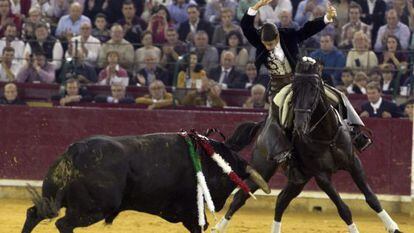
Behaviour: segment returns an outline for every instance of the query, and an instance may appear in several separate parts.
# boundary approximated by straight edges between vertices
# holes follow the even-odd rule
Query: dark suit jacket
[[[159,80],[163,82],[165,86],[171,86],[172,84],[172,79],[171,81],[167,73],[163,68],[159,67],[157,67],[154,73],[157,80]],[[147,78],[148,74],[145,68],[142,68],[138,73],[145,77],[146,81],[146,86],[150,86],[149,85]],[[134,77],[134,79],[131,79],[130,84],[134,85],[138,82],[137,81]]]
[[[17,98],[14,101],[10,102],[5,99],[5,97],[1,97],[0,100],[0,104],[9,105],[26,105],[26,103],[24,101]]]
[[[214,31],[214,27],[208,22],[201,19],[200,20],[197,26],[197,31],[206,31],[209,36],[209,43],[211,43]],[[185,21],[180,24],[178,29],[179,39],[180,40],[185,42],[188,34],[189,34],[190,30],[191,32],[190,27],[189,20]]]
[[[376,117],[381,118],[384,111],[389,112],[392,116],[394,118],[403,117],[403,114],[396,104],[392,102],[388,101],[383,98],[379,109],[378,109],[376,114],[375,115],[372,107],[369,102],[366,103],[362,105],[362,111],[366,111],[368,112],[370,117]]]
[[[321,31],[326,25],[322,16],[312,21],[308,21],[301,29],[297,30],[290,28],[279,28],[280,39],[280,43],[283,50],[287,58],[292,69],[294,70],[296,66],[296,61],[299,54],[299,47],[298,45],[308,38],[317,33]],[[256,49],[256,59],[255,64],[257,69],[259,70],[262,64],[265,64],[267,68],[267,61],[269,54],[269,52],[262,43],[260,33],[254,26],[254,20],[255,16],[250,16],[246,12],[241,21],[240,25],[246,38],[247,38],[251,45],[253,45]]]
[[[371,36],[372,38],[371,40],[373,44],[372,45],[375,43],[378,31],[380,27],[386,23],[385,17],[386,18],[385,14],[387,9],[387,6],[384,0],[377,0],[374,7],[373,14],[369,14],[369,9],[367,0],[352,0],[357,3],[361,6],[362,10],[361,21],[369,25],[373,25],[372,30]]]
[[[224,80],[224,83],[228,85],[226,86],[229,88],[238,88],[243,89],[245,88],[245,84],[247,81],[240,71],[237,70],[233,67],[228,75],[228,76],[227,80]],[[219,66],[218,67],[211,69],[208,75],[209,78],[217,82],[219,82],[221,74],[222,68],[223,67]]]

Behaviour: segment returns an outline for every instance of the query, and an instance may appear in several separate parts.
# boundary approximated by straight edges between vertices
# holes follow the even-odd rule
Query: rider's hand
[[[255,4],[252,8],[252,9],[257,11],[258,9],[259,11],[259,8],[268,4],[273,0],[261,0]]]
[[[336,18],[337,14],[337,12],[334,6],[328,1],[327,6],[327,10],[326,14],[327,20],[331,22],[332,21]]]

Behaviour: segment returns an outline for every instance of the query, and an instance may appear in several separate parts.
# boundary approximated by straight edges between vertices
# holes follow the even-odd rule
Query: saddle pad
[[[293,122],[292,123],[293,117],[293,108],[291,107],[291,103],[293,94],[291,86],[291,83],[283,88],[282,88],[279,93],[277,93],[273,100],[274,104],[278,107],[279,111],[279,121],[280,125],[284,128],[290,128]],[[341,93],[330,86],[324,85],[325,94],[329,100],[336,104],[340,103],[340,97],[337,95]]]

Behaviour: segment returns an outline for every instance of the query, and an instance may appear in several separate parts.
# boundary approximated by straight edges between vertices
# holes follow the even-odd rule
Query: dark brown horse
[[[348,127],[342,120],[337,110],[333,108],[326,95],[323,82],[319,76],[318,64],[311,61],[300,61],[296,70],[295,78],[292,85],[293,93],[292,107],[294,108],[294,115],[293,128],[291,132],[293,148],[293,156],[288,163],[288,182],[278,196],[275,211],[274,221],[271,233],[281,233],[281,217],[291,201],[301,193],[304,187],[311,178],[315,178],[317,185],[326,193],[336,206],[340,216],[348,226],[349,233],[358,233],[357,227],[353,222],[349,207],[345,204],[331,182],[331,175],[340,170],[344,170],[350,173],[353,180],[365,197],[367,203],[378,215],[383,222],[388,232],[395,233],[400,232],[397,225],[383,209],[376,196],[367,183],[364,171],[360,160],[353,147]],[[239,126],[232,137],[228,140],[228,144],[234,144],[233,148],[239,150],[249,143],[259,131],[263,129],[264,122],[258,123],[246,123]],[[260,143],[256,143],[253,154],[251,163],[268,182],[279,165],[277,162],[266,160],[267,155],[261,153]],[[248,196],[239,191],[235,196],[231,205],[225,216],[215,227],[215,232],[224,232],[233,214],[244,204]],[[249,182],[253,190],[258,188]]]

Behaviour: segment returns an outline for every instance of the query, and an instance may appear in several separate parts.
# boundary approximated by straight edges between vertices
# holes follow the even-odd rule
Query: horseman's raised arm
[[[250,43],[251,44],[255,47],[257,47],[261,45],[261,41],[260,36],[257,30],[254,26],[254,20],[257,13],[260,8],[261,7],[270,3],[273,0],[261,0],[254,5],[255,6],[250,7],[241,20],[241,21],[240,25],[242,29],[245,36]]]
[[[305,40],[324,29],[326,25],[333,22],[337,15],[336,9],[328,2],[327,5],[327,11],[324,17],[320,17],[315,19],[311,21],[306,22],[302,28],[298,30],[299,42],[301,42]]]

